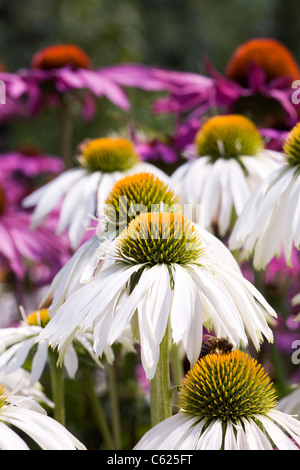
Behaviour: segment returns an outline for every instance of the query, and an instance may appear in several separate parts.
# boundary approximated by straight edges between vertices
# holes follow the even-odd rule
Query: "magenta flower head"
[[[25,83],[23,79],[16,74],[8,72],[5,66],[0,62],[0,78],[1,82],[0,109],[0,123],[8,122],[16,118],[22,118],[26,117],[26,103],[24,98],[28,90],[27,84]]]
[[[219,106],[223,106],[231,112],[245,114],[259,126],[271,128],[285,128],[294,125],[298,118],[297,106],[292,101],[292,82],[300,78],[300,69],[291,52],[279,41],[269,38],[255,38],[244,43],[235,50],[227,64],[224,76],[218,73],[208,61],[207,68],[211,76],[215,81],[216,101]]]
[[[215,97],[214,80],[211,78],[200,74],[185,72],[179,72],[170,70],[156,69],[153,74],[160,82],[169,93],[168,96],[159,99],[154,105],[153,112],[160,113],[170,113],[180,115],[185,112],[193,110],[198,117],[215,105]]]
[[[1,173],[4,173],[6,177],[13,176],[17,173],[29,178],[33,178],[45,174],[55,175],[61,173],[64,169],[64,163],[59,157],[41,152],[38,148],[27,146],[23,146],[15,151],[0,154]]]
[[[16,205],[11,202],[7,196],[9,188],[4,189],[4,184],[0,182],[0,257],[1,265],[12,272],[18,280],[24,280],[30,268],[34,264],[43,265],[54,274],[59,270],[66,261],[70,255],[70,251],[64,238],[59,239],[54,235],[53,224],[53,218],[48,224],[38,228],[34,232],[30,227],[30,214],[19,209]]]
[[[94,69],[88,55],[79,47],[73,44],[60,44],[47,47],[37,52],[32,59],[31,68],[22,70],[18,73],[29,87],[30,93],[29,105],[32,114],[36,113],[45,105],[59,103],[60,97],[67,93],[76,94],[76,100],[81,99],[83,107],[83,117],[87,119],[94,115],[95,108],[94,97],[100,97],[104,96],[115,105],[125,110],[129,110],[130,104],[128,98],[123,90],[116,81],[106,73],[107,69]]]
[[[61,158],[43,153],[38,149],[34,147],[24,146],[17,150],[0,154],[0,178],[5,188],[7,203],[19,205],[22,199],[35,189],[37,182],[40,185],[48,181],[48,179],[61,173],[64,169],[64,164]]]

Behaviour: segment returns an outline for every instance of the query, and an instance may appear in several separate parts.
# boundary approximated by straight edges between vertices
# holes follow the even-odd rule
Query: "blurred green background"
[[[300,2],[282,0],[171,0],[29,0],[0,0],[0,59],[11,72],[28,67],[35,52],[49,45],[62,42],[73,42],[82,47],[90,56],[95,67],[126,62],[135,62],[178,70],[205,73],[202,56],[207,55],[218,70],[222,72],[234,49],[249,38],[262,36],[277,38],[289,48],[300,61]],[[37,145],[47,152],[57,153],[57,118],[54,110],[47,110],[32,121],[13,122],[5,131],[1,150],[8,150],[23,144]],[[120,111],[103,98],[99,103],[97,116],[89,123],[84,122],[80,119],[75,124],[75,146],[86,137],[97,137],[124,126],[124,121],[115,118],[110,112]],[[165,132],[172,130],[173,121],[169,116],[153,116],[149,110],[156,95],[138,90],[127,90],[133,105],[127,117]]]

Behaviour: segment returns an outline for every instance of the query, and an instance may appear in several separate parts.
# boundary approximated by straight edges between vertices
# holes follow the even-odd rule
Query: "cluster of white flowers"
[[[284,159],[284,155],[261,148],[259,138],[248,154],[251,123],[239,116],[224,116],[211,123],[214,132],[221,122],[220,134],[215,143],[214,153],[206,154],[215,135],[206,127],[196,140],[194,152],[188,156],[189,160],[169,177],[151,165],[138,162],[123,171],[113,168],[108,171],[91,169],[91,161],[85,160],[85,168],[70,169],[25,199],[26,206],[36,206],[33,216],[34,225],[39,224],[61,201],[59,232],[68,228],[71,243],[77,250],[53,281],[44,297],[41,307],[48,302],[46,318],[40,309],[32,316],[25,317],[18,327],[0,329],[0,371],[11,374],[19,371],[31,350],[35,348],[30,377],[30,386],[36,386],[43,372],[50,349],[57,350],[59,362],[64,365],[70,377],[75,377],[78,361],[75,345],[79,344],[98,366],[101,359],[113,361],[113,345],[118,342],[130,350],[137,341],[140,346],[142,364],[149,381],[154,378],[160,355],[160,345],[169,327],[171,343],[182,347],[192,368],[198,361],[203,341],[203,328],[214,332],[217,337],[226,337],[235,348],[247,347],[250,339],[257,351],[264,340],[273,342],[272,323],[277,314],[255,286],[243,277],[238,263],[229,249],[236,250],[243,248],[244,257],[254,254],[255,267],[263,268],[282,246],[289,262],[292,246],[300,246],[300,182],[298,166]],[[203,418],[186,415],[183,410],[150,430],[135,448],[221,449],[253,449],[272,448],[271,440],[279,448],[296,448],[289,435],[300,445],[300,421],[275,410],[241,420],[239,424],[228,421],[224,438],[224,427],[219,419],[208,422]],[[85,448],[66,429],[43,413],[31,399],[22,400],[5,387],[0,396],[0,448],[23,448],[27,445],[6,426],[12,424],[29,434],[42,448]],[[146,172],[156,176],[154,193],[162,198],[154,201],[159,210],[134,214],[128,224],[113,237],[101,232],[79,246],[90,220],[89,215],[96,212],[98,216],[105,214],[105,200],[116,182]],[[204,216],[202,220],[187,219],[181,211],[171,212],[166,209],[166,201],[159,191],[165,183],[177,195],[183,208],[184,204],[203,204]],[[212,233],[214,225],[222,237],[230,234],[229,247]],[[132,198],[129,207],[138,202],[145,206],[145,202]],[[226,128],[237,131],[226,134]]]

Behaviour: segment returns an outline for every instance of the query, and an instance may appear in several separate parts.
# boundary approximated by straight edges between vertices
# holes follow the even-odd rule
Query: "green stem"
[[[51,387],[52,393],[52,397],[54,404],[54,419],[63,425],[65,425],[65,410],[64,383],[64,379],[63,368],[56,365],[58,356],[56,352],[50,350],[49,354],[50,360]]]
[[[111,413],[112,423],[112,427],[115,445],[115,450],[122,450],[121,427],[121,422],[119,410],[119,402],[117,382],[116,376],[116,372],[114,364],[108,364],[107,370],[108,374],[108,380],[110,401],[112,414]]]
[[[276,384],[279,395],[279,399],[280,398],[284,396],[289,392],[289,388],[288,383],[285,372],[284,363],[283,365],[282,357],[276,345],[277,344],[272,343],[271,345],[270,343],[271,360],[273,364],[274,368],[276,372]]]
[[[174,344],[173,345],[170,350],[170,359],[171,369],[172,381],[174,389],[174,403],[177,404],[178,390],[178,386],[179,388],[182,384],[183,379],[184,375],[183,364],[181,359],[180,356],[178,345]]]
[[[107,422],[103,408],[99,399],[95,392],[94,382],[89,368],[85,366],[82,370],[84,380],[84,384],[90,400],[93,409],[94,417],[102,436],[106,446],[108,450],[113,450],[114,448],[113,440]]]
[[[74,166],[72,158],[72,121],[70,109],[70,104],[69,100],[67,96],[63,96],[60,101],[59,118],[59,149],[60,155],[64,161],[66,169],[70,169]]]
[[[150,397],[151,419],[151,425],[154,426],[172,415],[172,392],[170,386],[169,357],[169,327],[167,327],[166,332],[160,346],[160,354],[154,377],[150,382]]]

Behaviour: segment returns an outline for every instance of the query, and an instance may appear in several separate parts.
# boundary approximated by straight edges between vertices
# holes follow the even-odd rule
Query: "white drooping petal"
[[[300,445],[300,421],[294,417],[280,411],[280,410],[274,409],[276,410],[272,410],[269,414],[270,418],[276,422],[281,427],[295,440],[299,447]]]
[[[193,278],[197,286],[200,298],[204,297],[205,300],[204,309],[210,308],[206,314],[211,320],[211,322],[215,328],[221,327],[226,336],[231,340],[233,344],[238,345],[240,341],[247,345],[247,338],[242,320],[234,301],[223,287],[218,281],[218,273],[214,274],[202,268],[194,269]]]
[[[29,450],[28,446],[23,439],[22,439],[8,426],[5,423],[1,422],[1,415],[0,418],[0,446],[1,450]]]
[[[229,168],[228,173],[228,184],[231,189],[232,199],[236,214],[239,215],[243,209],[252,192],[249,186],[249,183],[245,175],[244,171],[238,161],[231,159],[228,163]],[[251,161],[251,156],[247,158]],[[243,163],[244,161],[243,157],[242,159]]]
[[[222,241],[208,231],[198,226],[197,229],[205,245],[205,253],[209,259],[216,263],[220,266],[225,266],[229,269],[236,270],[239,274],[243,274],[238,263],[230,251]]]
[[[242,155],[238,158],[219,158],[214,161],[208,156],[195,157],[185,163],[176,170],[171,177],[174,188],[181,201],[185,204],[201,205],[201,211],[198,212],[199,218],[194,217],[193,220],[209,230],[213,223],[217,223],[220,234],[224,237],[231,227],[233,210],[240,215],[248,199],[258,186],[270,173],[283,165],[283,159],[279,153],[264,149],[255,156]]]
[[[66,171],[45,185],[33,192],[22,201],[22,205],[27,208],[30,207],[35,206],[32,218],[32,224],[34,227],[40,223],[45,217],[49,215],[51,211],[57,207],[66,191],[78,180],[87,172],[83,169],[76,168]]]
[[[218,228],[220,232],[220,237],[225,237],[228,230],[230,226],[234,206],[233,201],[232,188],[230,176],[231,166],[232,161],[229,161],[229,165],[224,165],[221,171],[220,176],[220,189],[219,208],[218,213],[216,213],[214,217],[218,224]],[[210,222],[207,226],[211,226],[212,218]]]
[[[116,340],[122,333],[130,321],[138,305],[141,300],[147,293],[148,289],[150,289],[154,281],[153,272],[151,269],[144,269],[140,277],[138,284],[128,296],[123,296],[120,301],[116,315],[113,320],[109,331],[108,340],[109,345],[113,344]],[[138,269],[136,267],[136,272]]]
[[[102,212],[106,199],[108,195],[115,183],[116,182],[124,176],[124,174],[120,172],[113,172],[111,173],[101,173],[101,179],[99,185],[98,191],[97,192],[96,209],[96,213],[98,216]]]
[[[275,199],[276,193],[273,194],[273,206],[270,211],[270,216],[267,224],[264,225],[263,231],[260,236],[258,236],[254,252],[254,258],[253,262],[255,267],[266,266],[274,256],[279,255],[282,247],[283,246],[286,259],[289,265],[291,260],[291,255],[294,235],[291,229],[295,209],[295,205],[298,201],[299,197],[298,191],[294,191],[294,178],[292,177],[289,181],[287,188],[279,195]],[[293,175],[287,173],[288,177]]]
[[[269,306],[263,297],[253,285],[243,277],[238,277],[235,272],[228,272],[227,270],[223,270],[221,277],[223,285],[228,294],[233,300],[240,314],[242,320],[247,332],[256,348],[259,349],[259,344],[262,340],[262,334],[267,338],[269,342],[273,342],[273,334],[268,324],[276,314],[273,308]]]
[[[75,350],[72,343],[66,352],[66,353],[64,357],[64,365],[70,378],[74,378],[78,368],[78,358]]]
[[[294,244],[298,249],[300,245],[300,198],[298,198],[298,200],[296,204],[295,205],[293,217],[292,230],[293,235],[294,233]],[[294,182],[295,188],[295,193],[300,193],[300,178],[296,178]]]
[[[5,420],[10,424],[21,430],[29,436],[44,450],[64,450],[85,449],[85,446],[81,443],[61,425],[57,421],[46,415],[35,411],[18,406],[15,410],[10,405],[4,409],[2,409],[0,419]]]
[[[159,357],[159,347],[167,328],[171,303],[171,296],[170,277],[167,267],[163,266],[158,266],[151,269],[151,280],[147,282],[149,289],[138,307],[138,319],[141,348],[141,355],[142,363],[148,379],[152,379],[154,375]]]
[[[191,310],[194,306],[193,298],[195,298],[196,292],[190,284],[189,279],[189,274],[179,265],[175,265],[173,269],[173,277],[174,281],[173,296],[172,306],[170,314],[170,323],[174,342],[177,343],[183,339],[188,324],[190,324],[190,314]],[[182,315],[184,311],[186,315]]]
[[[200,422],[198,417],[194,417],[190,416],[189,419],[189,426],[186,426],[185,429],[182,429],[181,436],[177,436],[176,449],[181,450],[193,450],[197,449],[197,447],[203,428],[206,424],[206,422],[203,418]],[[178,414],[184,414],[183,412]]]
[[[83,175],[81,179],[75,182],[66,193],[61,206],[57,233],[60,234],[67,228],[71,245],[74,249],[78,247],[84,236],[86,230],[91,224],[91,216],[94,216],[96,211],[96,203],[97,191],[99,187],[100,176],[99,172],[94,172],[94,173]]]
[[[221,179],[223,172],[223,160],[219,159],[215,164],[209,163],[210,171],[209,179],[205,181],[202,195],[201,200],[194,201],[202,204],[203,216],[203,224],[204,228],[209,228],[216,219],[220,202],[220,195]]]
[[[189,429],[193,427],[194,423],[199,420],[183,413],[178,413],[161,422],[149,430],[139,441],[134,448],[134,450],[159,450],[176,449],[177,443],[186,433],[188,435]],[[187,440],[187,446],[189,443],[187,438]],[[171,436],[172,442],[170,439]]]
[[[236,450],[237,448],[237,443],[235,431],[235,427],[229,420],[226,424],[226,430],[224,440],[224,450]]]
[[[22,342],[18,342],[2,353],[0,357],[0,367],[8,372],[12,372],[16,370],[23,365],[30,351],[33,346],[34,341],[34,337],[29,337],[31,338],[25,339],[24,338]]]
[[[278,450],[296,450],[297,446],[292,442],[291,437],[295,439],[298,444],[300,443],[300,422],[294,419],[297,424],[297,435],[292,431],[293,423],[289,423],[292,417],[289,417],[283,413],[275,410],[269,412],[267,416],[261,415],[256,415],[257,419],[261,422],[264,428],[269,435],[271,439],[274,443]],[[285,434],[281,428],[282,427],[286,430],[288,434]],[[277,422],[279,426],[275,423]]]
[[[293,415],[298,419],[300,419],[300,390],[299,386],[295,386],[297,387],[294,389],[289,393],[283,397],[278,400],[277,407],[276,407],[278,410],[288,414]]]
[[[97,236],[94,236],[77,249],[73,255],[55,276],[43,297],[40,305],[44,305],[53,296],[49,309],[51,316],[56,311],[59,306],[63,304],[70,295],[91,279],[98,265],[99,261],[97,249],[101,241]]]
[[[253,419],[243,419],[243,429],[241,425],[238,433],[244,436],[243,442],[244,444],[244,447],[250,450],[273,450],[271,443],[268,438],[266,434],[264,433]],[[241,444],[241,438],[240,441]],[[245,444],[246,440],[246,446]]]
[[[48,345],[46,341],[42,341],[37,345],[37,349],[35,353],[32,361],[31,374],[31,385],[32,385],[39,381],[46,364],[48,356]]]
[[[201,349],[203,329],[202,318],[202,304],[198,297],[196,286],[188,270],[176,264],[173,268],[173,277],[174,283],[172,307],[170,314],[170,321],[172,332],[173,342],[178,343],[182,340],[184,344],[188,359],[192,365],[198,359]]]
[[[39,340],[47,339],[52,347],[58,346],[58,351],[63,355],[71,343],[74,337],[77,328],[82,327],[83,331],[90,329],[98,316],[105,315],[107,306],[119,296],[119,292],[123,290],[127,282],[132,274],[139,269],[139,266],[121,266],[117,263],[108,267],[80,289],[73,293],[58,310],[40,334]]]
[[[297,172],[295,168],[288,165],[283,165],[282,167],[274,171],[259,185],[246,204],[244,209],[238,218],[231,235],[229,239],[229,248],[233,250],[240,249],[242,258],[246,258],[253,254],[253,264],[258,269],[263,269],[270,262],[272,258],[280,254],[282,248],[288,265],[291,265],[291,257],[293,245],[297,246],[297,241],[300,240],[300,222],[295,218],[300,216],[299,192],[300,184]]]
[[[222,428],[222,422],[223,421],[219,420],[212,421],[201,435],[198,442],[196,449],[199,450],[221,450],[223,433]]]

